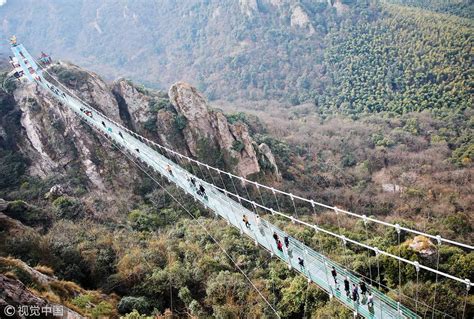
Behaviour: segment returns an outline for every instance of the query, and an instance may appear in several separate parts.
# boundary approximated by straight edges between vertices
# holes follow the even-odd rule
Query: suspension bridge
[[[128,158],[159,184],[148,171],[156,172],[218,216],[222,218],[258,245],[308,279],[308,283],[314,283],[357,315],[367,318],[419,318],[423,317],[440,318],[465,318],[467,298],[473,283],[469,280],[439,270],[439,248],[437,255],[437,266],[433,268],[380,249],[343,235],[341,231],[333,232],[299,217],[298,210],[305,205],[315,213],[317,207],[332,211],[337,215],[343,215],[362,220],[366,226],[371,223],[396,230],[400,247],[400,232],[416,235],[422,235],[433,240],[438,245],[452,245],[469,252],[474,250],[472,245],[458,242],[363,215],[357,214],[276,189],[208,165],[150,140],[132,131],[123,125],[111,119],[85,102],[60,82],[25,49],[23,45],[16,43],[16,39],[12,43],[13,55],[12,64],[17,75],[37,84],[50,93],[99,134],[106,138]],[[400,284],[401,282],[401,267],[414,267],[417,280],[421,270],[434,274],[437,284],[439,277],[464,287],[465,295],[462,313],[450,314],[436,309],[437,291],[433,291],[433,304],[422,303],[418,297],[418,287],[415,296],[409,297],[403,295],[400,289],[391,293],[398,295],[398,301],[388,296],[389,288],[380,283],[380,274],[375,278],[368,278],[330,259],[324,254],[322,249],[316,250],[293,237],[273,224],[265,216],[278,217],[303,226],[325,235],[338,239],[344,248],[349,244],[367,250],[369,256],[385,256],[398,262]],[[353,285],[359,286],[362,281],[367,282],[372,301],[370,303],[367,293],[355,301],[352,297]],[[283,212],[280,208],[278,198],[283,198],[291,203],[294,209],[294,213]],[[268,192],[275,200],[273,206],[264,202],[262,192]],[[415,309],[410,309],[399,301],[412,298]],[[262,293],[257,291],[278,317],[278,311],[268,301]],[[348,279],[350,286],[349,294],[344,290],[343,279]],[[259,194],[253,199],[246,187],[253,187],[253,194]],[[254,288],[258,290],[240,268],[235,264]],[[225,185],[232,185],[231,189]]]

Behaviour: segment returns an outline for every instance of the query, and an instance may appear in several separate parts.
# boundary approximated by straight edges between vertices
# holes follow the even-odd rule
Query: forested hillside
[[[472,105],[473,74],[469,71],[472,62],[473,20],[449,14],[450,10],[429,10],[448,6],[462,12],[470,12],[471,3],[464,1],[416,1],[418,7],[409,6],[413,1],[327,1],[260,0],[256,1],[169,1],[142,3],[124,1],[124,7],[117,6],[115,1],[75,1],[69,6],[55,6],[52,2],[28,0],[26,5],[11,1],[0,8],[6,19],[0,30],[3,37],[14,33],[33,50],[51,52],[55,58],[68,58],[79,64],[111,77],[123,75],[149,85],[166,88],[177,80],[184,80],[194,84],[211,99],[283,100],[295,104],[310,102],[321,112],[339,110],[347,113],[389,111],[400,113],[415,110],[448,108],[461,110]],[[25,13],[19,6],[25,6],[32,8]],[[34,20],[35,29],[29,29]]]
[[[386,2],[397,4],[401,4],[432,10],[437,12],[454,14],[463,17],[470,18],[474,18],[474,4],[472,0],[386,0]]]
[[[327,72],[332,81],[326,90],[314,96],[322,113],[327,107],[349,113],[390,111],[400,113],[430,109],[438,109],[450,112],[467,109],[474,103],[472,92],[474,81],[471,70],[472,64],[473,21],[442,14],[436,14],[423,10],[390,5],[384,7],[376,21],[359,20],[355,25],[340,30],[330,35],[330,44],[326,54]]]

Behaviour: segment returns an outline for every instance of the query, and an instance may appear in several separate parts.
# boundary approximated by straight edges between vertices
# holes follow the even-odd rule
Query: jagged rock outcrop
[[[55,199],[60,196],[67,194],[67,188],[62,185],[55,185],[53,186],[52,186],[47,194],[45,194],[45,198],[54,199]]]
[[[63,189],[77,189],[91,190],[95,192],[85,192],[85,202],[91,204],[98,198],[104,202],[116,201],[117,198],[126,203],[134,196],[133,191],[129,186],[131,181],[138,178],[138,172],[128,161],[115,151],[109,144],[99,137],[73,113],[68,108],[64,107],[53,97],[34,85],[28,83],[19,85],[13,93],[12,110],[6,111],[0,111],[2,122],[14,121],[13,125],[14,129],[1,125],[6,128],[6,135],[15,136],[14,143],[9,143],[8,148],[22,154],[29,162],[27,175],[38,176],[42,178],[53,176],[60,177]],[[119,106],[109,86],[95,74],[86,72],[73,65],[63,63],[53,67],[50,71],[65,83],[71,91],[113,118],[120,121]],[[111,213],[118,206],[105,205]],[[79,177],[82,184],[76,185]],[[76,179],[75,185],[71,184]]]
[[[46,290],[51,290],[51,285],[61,285],[61,283],[56,277],[48,276],[29,266],[25,263],[17,259],[7,258],[0,257],[0,265],[5,269],[9,268],[13,270],[12,272],[0,273],[0,310],[7,306],[13,306],[16,310],[22,306],[28,306],[25,308],[31,309],[29,306],[39,307],[40,313],[46,318],[53,318],[53,317],[50,312],[46,317],[41,311],[44,307],[51,309],[55,309],[59,316],[54,316],[54,318],[61,318],[73,319],[86,318],[64,305],[53,302],[41,296],[36,295],[34,292],[28,289],[23,282],[16,278],[15,269],[20,270],[24,272],[24,276],[28,276],[32,282]],[[17,313],[9,318],[24,318]],[[69,289],[67,293],[74,293]],[[76,291],[78,296],[81,291]]]
[[[112,87],[112,91],[114,94],[118,103],[118,105],[122,113],[122,119],[126,119],[128,116],[131,123],[127,124],[140,123],[144,123],[148,120],[150,115],[149,108],[149,104],[152,97],[148,95],[141,93],[138,88],[128,81],[124,79],[119,79],[113,83]]]
[[[246,176],[262,171],[259,162],[262,156],[275,165],[269,151],[260,156],[260,150],[250,136],[247,126],[242,122],[230,123],[222,112],[210,109],[202,95],[192,86],[181,82],[173,85],[169,91],[169,97],[163,92],[147,90],[123,79],[117,80],[111,85],[107,84],[98,76],[67,63],[60,63],[51,67],[50,71],[76,95],[115,120],[155,141],[194,157],[198,157],[198,144],[204,142],[223,153],[229,168],[234,168],[239,175]],[[17,150],[30,160],[29,174],[44,178],[53,174],[67,176],[72,173],[87,176],[88,182],[86,188],[93,190],[96,196],[105,201],[112,201],[118,197],[127,202],[134,194],[129,186],[132,179],[138,178],[138,172],[128,161],[117,153],[74,114],[46,92],[31,84],[21,84],[13,93],[15,111],[18,115],[15,119],[18,131],[13,132],[4,124],[7,114],[0,114],[5,137],[2,141],[14,141]],[[74,189],[73,186],[61,182],[63,189]],[[51,198],[57,197],[58,189],[52,189]],[[10,135],[17,137],[11,140]],[[115,167],[111,167],[110,163],[114,163]]]
[[[281,181],[282,177],[279,170],[274,156],[270,148],[267,144],[263,143],[261,143],[258,147],[262,157],[262,161],[267,161],[272,169],[273,170],[273,174],[276,178],[277,181]]]
[[[189,152],[194,156],[198,156],[198,141],[203,140],[218,146],[220,150],[237,160],[235,169],[240,176],[247,176],[261,171],[256,149],[254,147],[254,140],[250,137],[247,126],[244,123],[238,122],[231,124],[221,111],[211,110],[203,96],[192,86],[183,82],[178,82],[171,87],[168,93],[171,103],[178,114],[186,118],[186,126],[182,131]]]
[[[313,34],[315,31],[313,25],[312,25],[308,15],[304,9],[299,5],[298,5],[294,7],[292,11],[290,23],[292,27],[306,28],[308,30],[309,34]]]
[[[416,236],[411,240],[409,240],[408,244],[410,248],[425,257],[434,255],[436,252],[436,246],[432,243],[430,239],[424,236],[420,235],[417,236]]]
[[[59,62],[61,70],[57,72],[60,80],[65,84],[67,84],[72,91],[83,100],[97,109],[101,111],[109,117],[116,121],[120,121],[120,114],[115,97],[110,89],[109,85],[98,75],[92,72],[87,71],[75,65],[69,63]]]
[[[239,2],[241,10],[245,15],[250,16],[255,12],[258,11],[258,5],[257,0],[239,0]]]

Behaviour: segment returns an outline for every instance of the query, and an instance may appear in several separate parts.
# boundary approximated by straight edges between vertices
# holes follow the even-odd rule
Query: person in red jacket
[[[279,251],[283,252],[283,245],[281,241],[279,239],[277,242],[277,247]]]

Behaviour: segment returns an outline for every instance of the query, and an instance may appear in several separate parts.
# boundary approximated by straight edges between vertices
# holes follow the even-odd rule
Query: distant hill
[[[474,18],[474,1],[470,0],[387,0],[387,2],[417,7],[432,10],[436,12],[444,13],[448,13],[471,19]]]
[[[191,83],[211,99],[283,100],[295,104],[311,101],[322,113],[334,111],[348,113],[391,111],[399,113],[416,110],[445,108],[463,110],[472,105],[472,80],[470,53],[473,30],[473,20],[449,14],[438,14],[431,10],[450,12],[457,8],[459,12],[472,7],[472,1],[432,1],[426,6],[427,1],[397,1],[285,0],[271,0],[143,1],[90,0],[53,2],[44,0],[26,0],[21,2],[11,1],[0,7],[0,14],[3,18],[0,35],[4,38],[13,33],[34,52],[46,51],[56,58],[66,59],[111,78],[124,76],[153,87],[167,88],[179,79]],[[430,10],[424,10],[398,4],[419,6]]]

